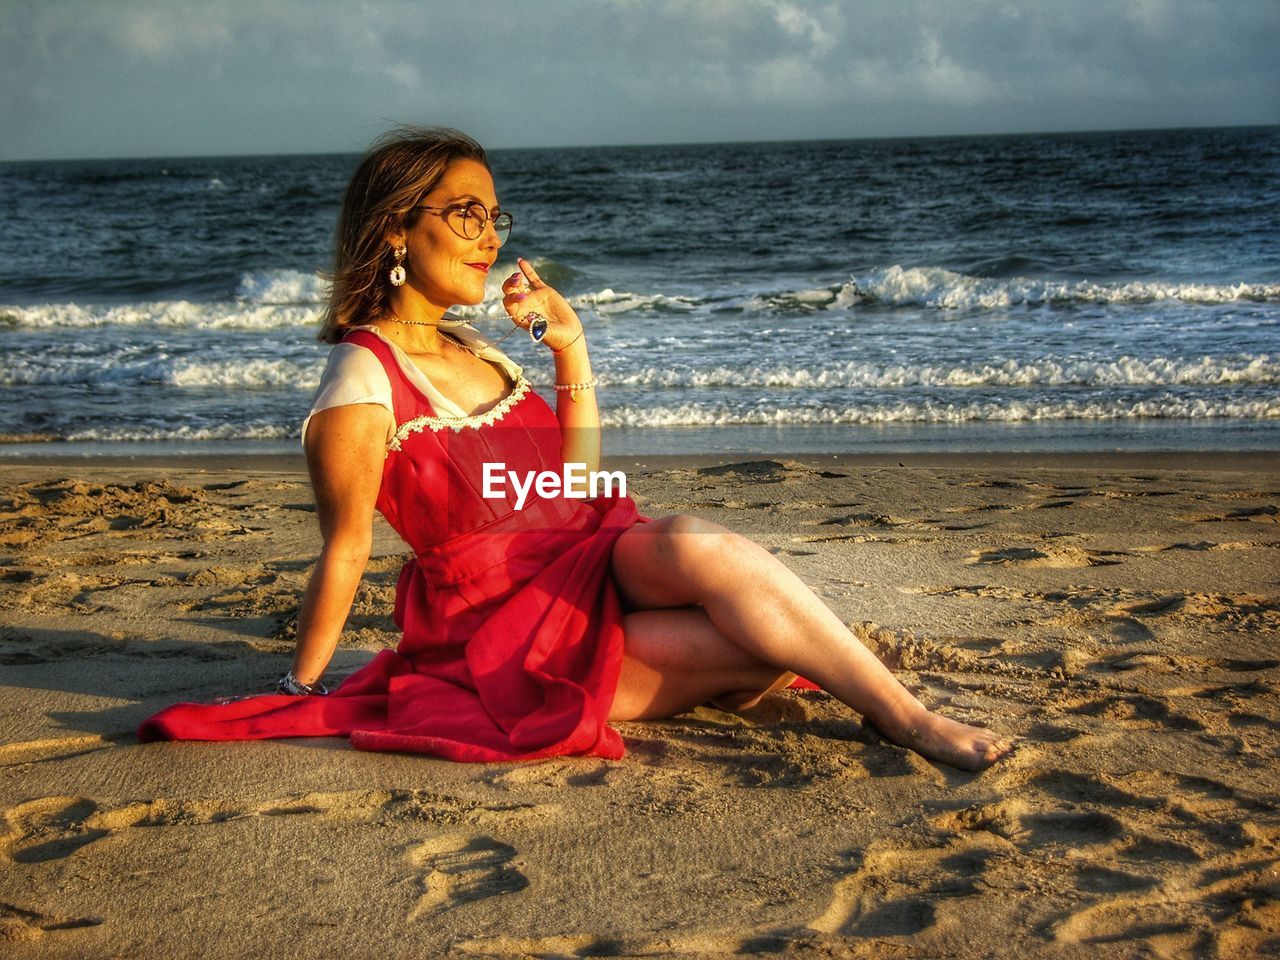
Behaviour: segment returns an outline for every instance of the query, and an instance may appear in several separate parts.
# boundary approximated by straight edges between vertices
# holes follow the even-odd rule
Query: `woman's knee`
[[[678,514],[665,519],[666,524],[660,535],[662,549],[668,559],[677,564],[702,561],[707,554],[719,552],[728,540],[736,536],[726,528],[710,521],[692,515]]]
[[[737,536],[722,526],[695,516],[681,514],[663,518],[661,527],[654,531],[651,544],[654,566],[673,582],[689,584],[702,584],[709,573],[721,564],[732,550]]]
[[[613,554],[613,573],[624,594],[638,607],[684,605],[699,602],[708,577],[723,557],[727,538],[735,536],[725,528],[697,517],[682,514],[663,517],[649,523],[632,527],[619,538]]]

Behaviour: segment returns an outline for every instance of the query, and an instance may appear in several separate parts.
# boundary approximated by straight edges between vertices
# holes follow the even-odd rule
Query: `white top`
[[[399,426],[389,445],[397,449],[401,435],[426,428],[435,430],[446,426],[455,430],[489,424],[498,419],[527,392],[529,386],[522,374],[522,367],[512,361],[481,334],[469,326],[454,327],[442,332],[455,338],[482,359],[496,363],[505,371],[515,385],[513,392],[484,414],[471,415],[437,390],[422,370],[416,366],[400,348],[385,337],[372,324],[350,328],[371,332],[390,347],[392,355],[409,381],[427,397],[438,416],[419,418]],[[333,347],[309,412],[302,426],[303,442],[311,417],[323,410],[350,404],[367,403],[381,405],[394,415],[391,384],[381,363],[372,351],[358,344],[342,342]]]

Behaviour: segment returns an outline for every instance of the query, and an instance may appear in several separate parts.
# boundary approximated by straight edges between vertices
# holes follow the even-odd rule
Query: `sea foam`
[[[1206,304],[1224,303],[1238,300],[1268,302],[1280,301],[1280,284],[1233,283],[1221,284],[1158,281],[1109,284],[1086,281],[1043,280],[1023,277],[992,279],[965,275],[937,267],[905,268],[896,265],[853,278],[839,289],[832,299],[832,306],[846,308],[864,301],[897,306],[919,306],[943,309],[994,309],[1020,305],[1041,305],[1095,303],[1138,304],[1169,300]]]
[[[0,306],[0,325],[37,328],[81,328],[123,326],[147,326],[208,329],[264,329],[317,326],[320,308],[313,306],[288,306],[222,301],[209,303],[175,300],[112,305],[65,303],[42,304],[27,306]]]
[[[627,405],[602,412],[602,423],[608,427],[653,427],[763,425],[785,426],[804,425],[863,425],[897,423],[943,424],[948,423],[1002,422],[1007,423],[1067,420],[1198,419],[1223,418],[1280,419],[1280,397],[1254,400],[1234,400],[1163,396],[1139,401],[1106,400],[952,403],[928,401],[885,404],[817,405],[813,406],[771,405],[740,409],[721,404]]]
[[[1061,358],[1015,359],[976,365],[890,364],[855,362],[837,363],[821,368],[786,364],[737,368],[722,366],[706,369],[682,368],[670,365],[609,374],[609,385],[680,387],[780,387],[802,389],[847,387],[887,389],[916,386],[942,387],[1023,386],[1140,386],[1256,384],[1280,384],[1280,359],[1265,354],[1230,358],[1201,357],[1194,359],[1120,357],[1109,360]]]

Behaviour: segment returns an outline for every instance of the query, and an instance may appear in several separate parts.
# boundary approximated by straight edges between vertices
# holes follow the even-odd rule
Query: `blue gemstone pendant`
[[[529,329],[530,337],[534,343],[540,343],[544,337],[548,327],[548,323],[546,319],[539,316],[531,322]]]

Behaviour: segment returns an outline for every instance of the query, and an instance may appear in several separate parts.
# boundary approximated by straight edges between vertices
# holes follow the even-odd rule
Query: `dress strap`
[[[367,330],[352,330],[344,336],[343,341],[364,347],[372,351],[384,368],[391,388],[394,418],[397,427],[421,415],[424,403],[433,414],[430,404],[409,382],[388,344],[377,335]]]

